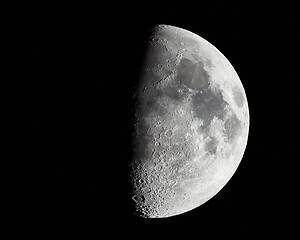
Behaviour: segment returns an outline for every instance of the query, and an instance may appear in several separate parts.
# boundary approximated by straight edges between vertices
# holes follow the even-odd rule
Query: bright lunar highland
[[[177,27],[165,25],[158,25],[154,29],[150,38],[141,69],[140,79],[136,93],[135,121],[133,139],[134,153],[131,166],[131,173],[135,210],[140,216],[150,218],[163,218],[185,213],[203,204],[217,194],[225,185],[234,174],[245,152],[249,129],[249,111],[244,88],[234,68],[219,50],[207,41],[194,33]]]

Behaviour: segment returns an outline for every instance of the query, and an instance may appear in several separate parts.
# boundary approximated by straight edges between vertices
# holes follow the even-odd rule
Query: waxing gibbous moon
[[[136,213],[143,217],[154,218],[162,218],[182,214],[198,207],[216,195],[230,179],[236,170],[243,156],[246,146],[249,128],[249,114],[247,100],[243,86],[236,72],[230,63],[220,51],[206,40],[191,32],[177,27],[165,25],[158,25],[154,29],[149,41],[141,71],[140,79],[136,94],[135,125],[133,137],[134,154],[131,166],[131,172],[133,192],[132,198],[136,207]]]

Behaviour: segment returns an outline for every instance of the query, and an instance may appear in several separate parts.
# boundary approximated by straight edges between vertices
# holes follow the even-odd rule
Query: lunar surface
[[[243,156],[246,146],[249,128],[249,113],[245,91],[237,74],[229,62],[219,50],[203,38],[189,31],[172,26],[158,25],[154,29],[150,38],[142,67],[138,89],[136,93],[135,126],[133,139],[134,155],[131,167],[131,172],[133,191],[133,199],[138,215],[147,218],[162,218],[177,215],[191,210],[201,205],[217,194],[229,180],[236,170]]]

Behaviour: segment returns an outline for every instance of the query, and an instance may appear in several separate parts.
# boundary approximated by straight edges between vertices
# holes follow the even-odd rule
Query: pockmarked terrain
[[[149,42],[136,97],[137,105],[135,115],[135,130],[133,139],[134,157],[131,166],[131,171],[133,190],[133,197],[136,207],[136,212],[143,217],[168,217],[183,213],[198,207],[219,192],[232,176],[240,163],[246,147],[249,127],[249,113],[245,91],[237,74],[227,59],[212,45],[204,39],[189,31],[172,26],[158,25],[154,30]]]

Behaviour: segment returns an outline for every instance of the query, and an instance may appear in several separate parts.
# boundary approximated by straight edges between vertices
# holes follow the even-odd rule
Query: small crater
[[[173,134],[171,129],[169,129],[165,132],[165,136],[169,138],[173,135],[171,134]]]
[[[161,171],[162,169],[162,165],[159,164],[155,166],[155,170],[157,171]]]

